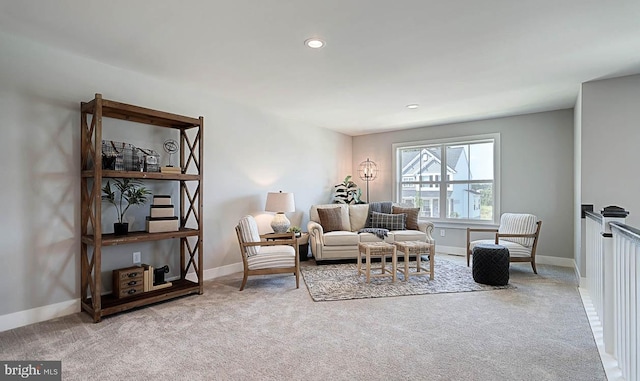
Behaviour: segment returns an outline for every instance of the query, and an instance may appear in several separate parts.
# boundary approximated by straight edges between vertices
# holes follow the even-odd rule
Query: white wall
[[[378,164],[379,172],[378,178],[370,184],[371,201],[391,199],[393,183],[392,162],[392,144],[396,143],[492,133],[501,133],[501,212],[526,212],[536,214],[543,222],[537,255],[573,259],[573,115],[571,109],[518,116],[430,127],[353,137],[353,174],[357,169],[357,165],[368,157]],[[466,245],[466,230],[446,228],[446,237],[439,237],[439,229],[436,224],[436,245],[461,248]]]
[[[80,209],[79,153],[80,143],[80,102],[92,99],[95,93],[102,93],[104,98],[190,116],[204,116],[204,269],[209,270],[239,263],[240,259],[234,228],[239,218],[246,214],[258,215],[262,226],[268,225],[269,216],[262,213],[267,192],[281,190],[295,193],[298,221],[305,227],[310,204],[330,201],[331,187],[341,180],[352,165],[351,137],[319,128],[291,123],[263,113],[256,109],[221,99],[196,86],[174,83],[106,65],[5,34],[0,33],[0,147],[3,211],[0,215],[1,226],[0,253],[3,271],[0,280],[0,330],[4,317],[45,306],[78,300],[80,284]],[[131,264],[131,254],[138,246],[113,247],[104,266],[126,266]],[[162,246],[141,246],[144,261],[164,264],[167,248]],[[115,129],[130,131],[124,136],[115,136],[122,131],[111,132],[115,140],[133,139],[151,144],[158,138],[121,126]],[[150,252],[159,251],[162,255],[158,258]],[[110,268],[104,267],[107,280]]]
[[[635,75],[584,83],[582,87],[581,158],[581,204],[594,204],[594,211],[599,212],[604,206],[615,205],[623,207],[630,212],[626,223],[636,227],[640,227],[640,179],[638,168],[640,161],[640,151],[638,147],[640,140],[640,75]]]

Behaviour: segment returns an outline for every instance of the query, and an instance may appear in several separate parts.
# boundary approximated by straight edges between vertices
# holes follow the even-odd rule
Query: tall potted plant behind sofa
[[[335,185],[334,188],[333,203],[349,204],[362,204],[361,198],[362,192],[361,190],[355,182],[351,181],[352,176],[348,174],[345,178],[342,183]]]
[[[107,202],[115,206],[118,214],[118,220],[114,224],[114,235],[126,235],[128,232],[128,222],[124,222],[124,216],[131,205],[140,205],[147,202],[147,196],[152,193],[138,180],[134,179],[125,178],[123,179],[113,179],[115,189],[112,189],[110,181],[107,181],[106,185],[102,188],[102,200]]]

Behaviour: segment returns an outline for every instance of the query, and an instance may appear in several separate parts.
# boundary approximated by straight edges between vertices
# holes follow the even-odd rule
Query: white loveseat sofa
[[[324,204],[320,205],[313,205],[310,210],[310,220],[307,226],[310,238],[311,251],[317,261],[357,258],[358,252],[358,242],[377,242],[384,241],[390,243],[397,241],[421,241],[436,245],[431,235],[434,228],[433,223],[425,221],[416,221],[417,229],[405,230],[400,229],[388,231],[386,236],[379,238],[376,234],[368,232],[359,232],[367,223],[369,216],[369,204]],[[326,232],[321,223],[318,209],[329,209],[332,208],[340,208],[341,229]],[[402,206],[394,204],[395,208]]]

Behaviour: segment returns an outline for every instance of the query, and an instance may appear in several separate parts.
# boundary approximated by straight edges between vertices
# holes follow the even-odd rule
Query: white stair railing
[[[640,293],[640,259],[636,259],[640,252],[640,231],[625,225],[625,218],[629,213],[618,207],[606,207],[600,215],[587,211],[586,232],[584,240],[586,255],[586,287],[592,306],[602,330],[600,355],[605,363],[605,357],[613,359],[615,372],[605,369],[610,380],[615,373],[615,379],[638,381],[638,365],[640,364],[638,351],[640,326],[637,320],[640,316],[638,297]]]
[[[640,316],[638,297],[640,293],[640,243],[640,231],[622,224],[612,223],[611,227],[613,238],[614,295],[613,318],[613,333],[615,340],[615,347],[613,355],[618,360],[618,365],[625,380],[637,380],[640,375],[638,368],[640,362],[639,343],[640,324],[638,320]]]

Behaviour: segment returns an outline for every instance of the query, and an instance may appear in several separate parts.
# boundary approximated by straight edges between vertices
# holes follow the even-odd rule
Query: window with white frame
[[[465,222],[496,223],[499,215],[499,134],[485,135],[427,141],[393,144],[394,153],[396,185],[394,191],[396,202],[421,208],[420,217],[434,221],[449,222]]]

